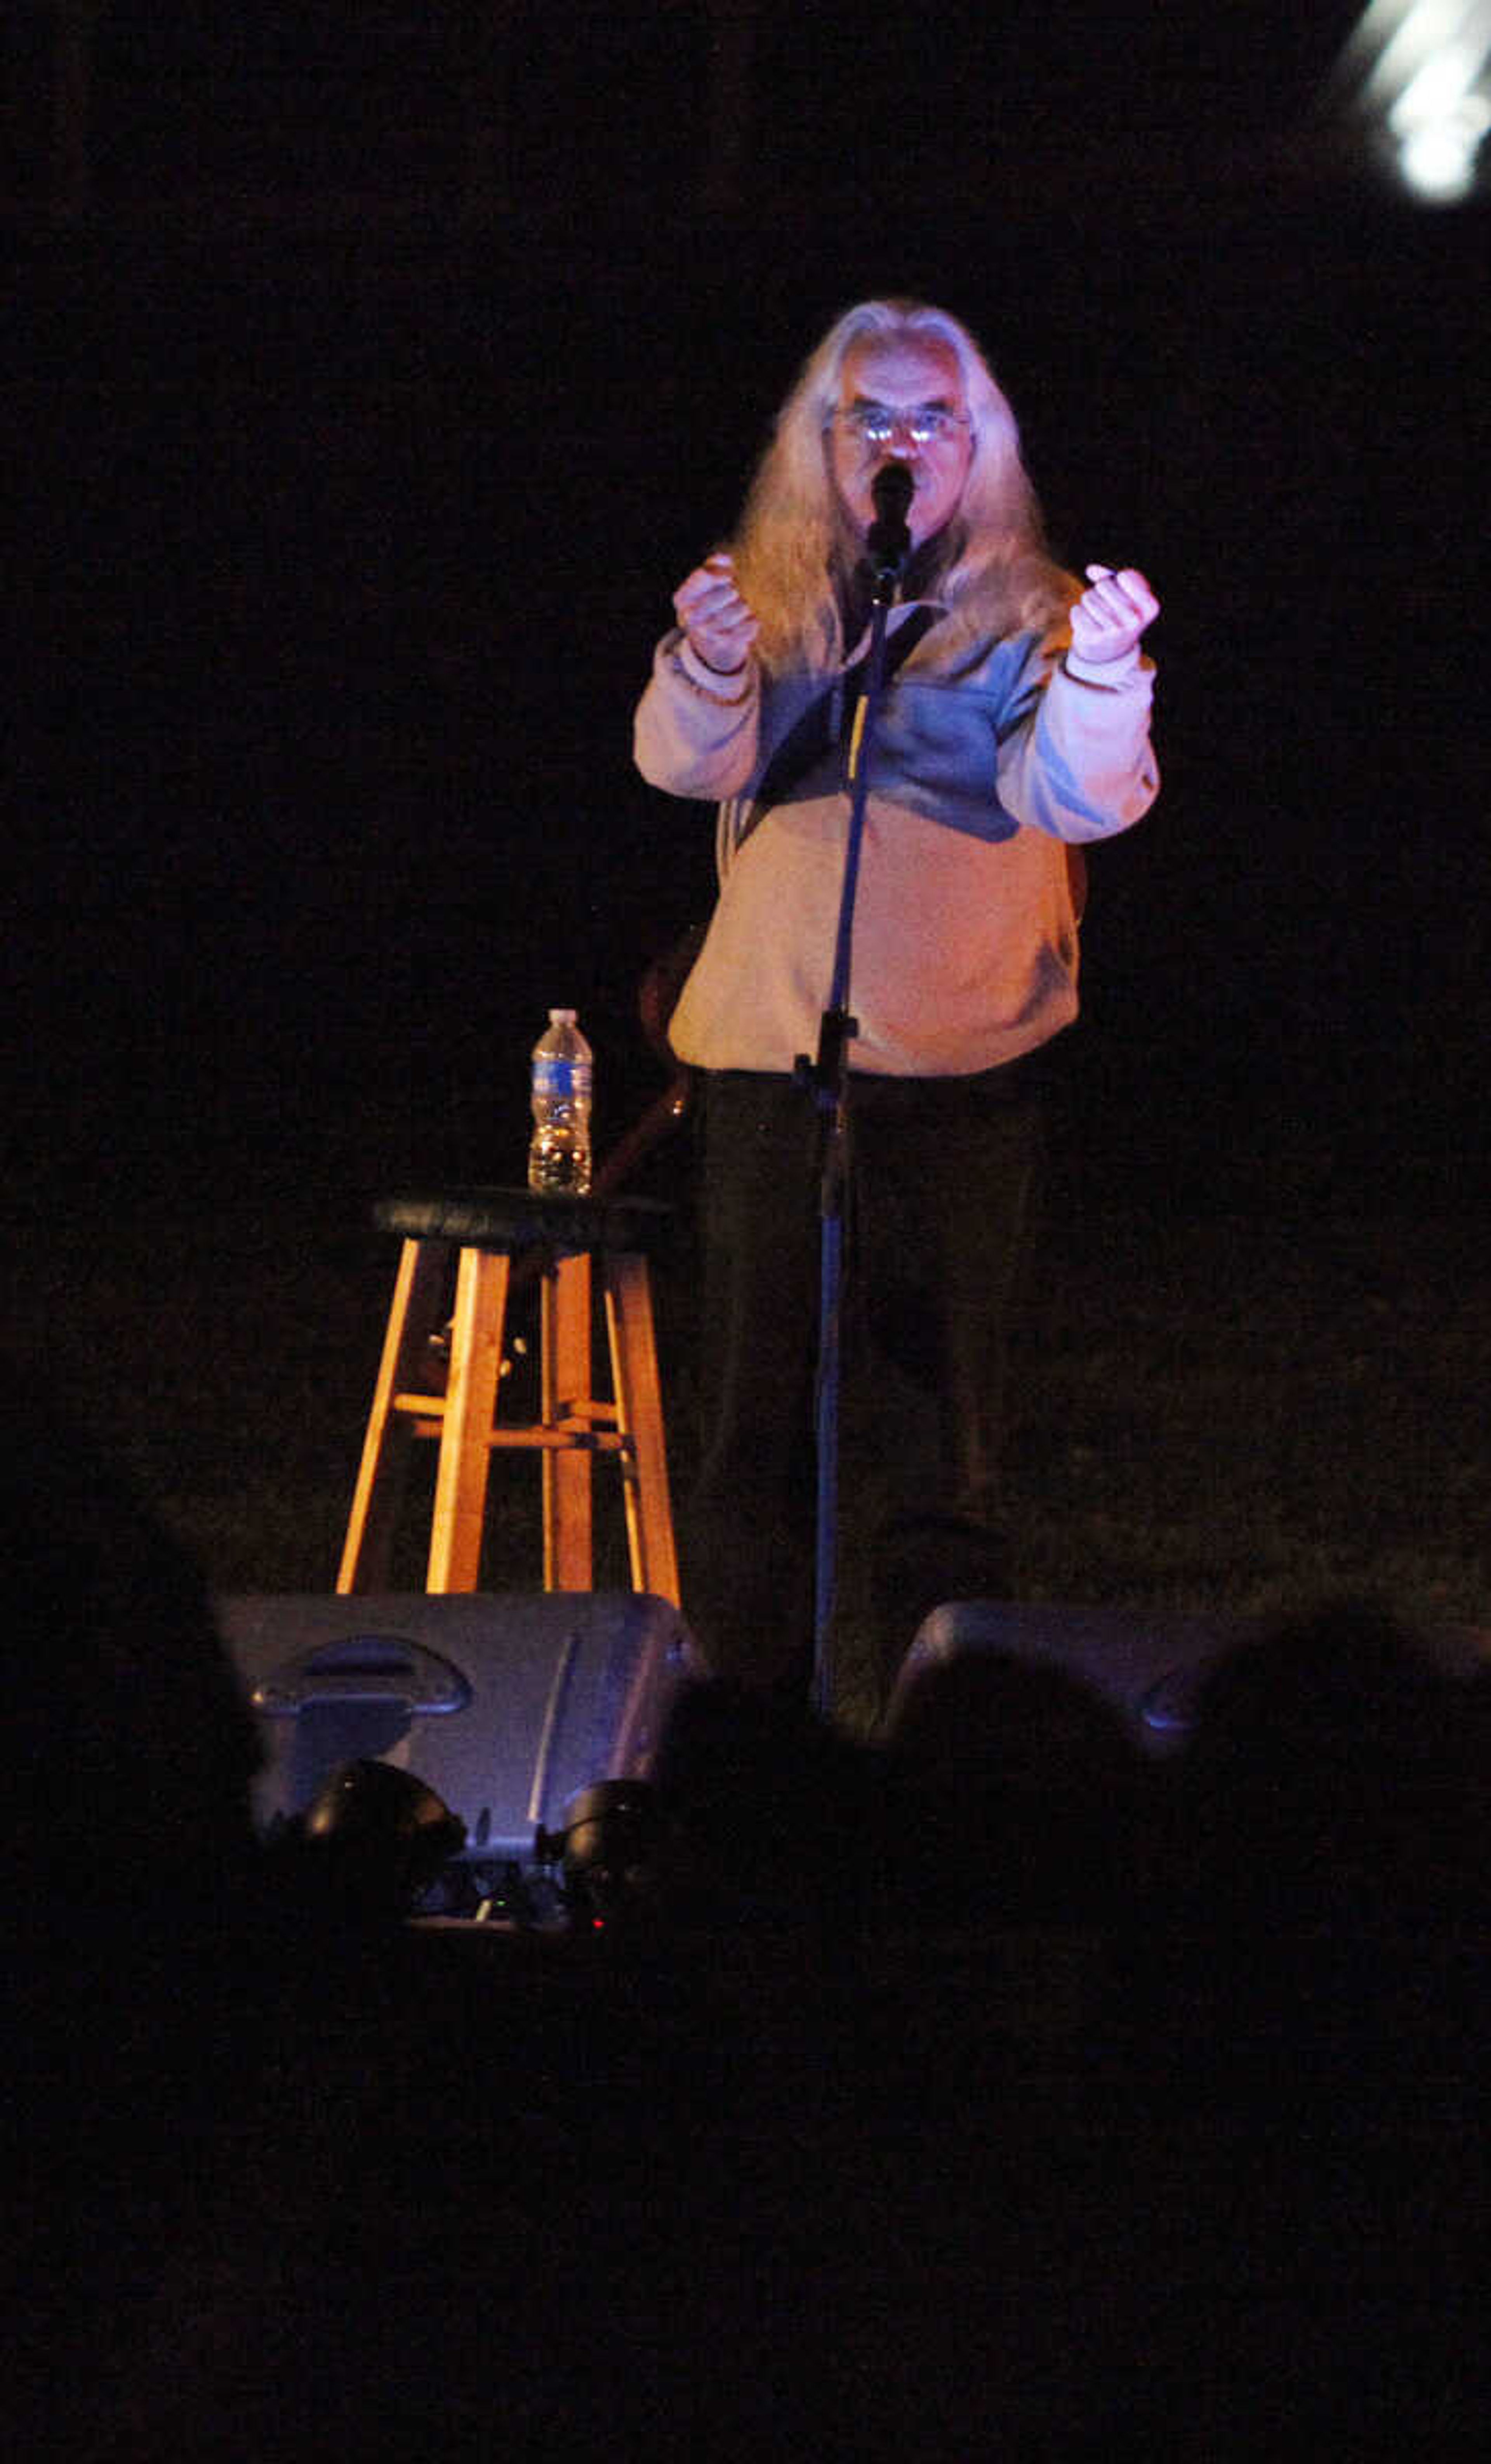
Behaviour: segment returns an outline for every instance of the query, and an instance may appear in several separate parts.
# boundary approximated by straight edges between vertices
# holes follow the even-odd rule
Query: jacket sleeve
[[[998,758],[999,801],[1013,819],[1065,842],[1078,843],[1118,834],[1141,820],[1158,793],[1159,774],[1149,732],[1154,670],[1136,649],[1127,658],[1102,664],[1079,660],[1057,635],[1043,643],[1022,680],[1016,705],[1000,727]]]
[[[667,634],[655,653],[651,676],[634,715],[634,755],[637,766],[649,784],[679,797],[713,802],[737,795],[750,780],[756,761],[760,706],[759,674],[753,660],[738,687],[733,677],[713,679],[690,657],[681,632]]]

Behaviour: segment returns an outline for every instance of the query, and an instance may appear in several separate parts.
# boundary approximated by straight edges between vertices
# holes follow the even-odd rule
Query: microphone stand
[[[819,1338],[815,1411],[817,1474],[813,1700],[816,1711],[826,1721],[833,1711],[834,1688],[830,1629],[835,1601],[838,1510],[839,1411],[842,1367],[843,1222],[848,1139],[848,1045],[859,1029],[848,1008],[852,933],[872,749],[883,688],[887,618],[910,544],[905,517],[913,490],[910,474],[902,464],[888,464],[876,477],[873,492],[878,517],[866,539],[873,573],[869,641],[862,693],[852,725],[847,766],[851,801],[829,1001],[821,1019],[817,1059],[798,1056],[795,1074],[813,1093],[822,1130],[819,1204],[821,1232]]]

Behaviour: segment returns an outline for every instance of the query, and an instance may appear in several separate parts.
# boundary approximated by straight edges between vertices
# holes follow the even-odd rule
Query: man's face
[[[913,547],[935,536],[952,517],[960,499],[974,447],[957,359],[951,346],[936,340],[868,338],[850,346],[843,366],[839,405],[829,435],[829,468],[839,496],[856,531],[864,538],[875,517],[872,486],[877,473],[890,461],[903,461],[913,480],[914,492],[908,521]],[[945,414],[941,434],[918,438],[910,431],[915,413]],[[888,434],[873,434],[877,410]],[[934,416],[921,425],[937,426]]]

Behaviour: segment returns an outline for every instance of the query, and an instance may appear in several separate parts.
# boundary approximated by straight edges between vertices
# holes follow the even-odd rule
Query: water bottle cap
[[[574,1008],[551,1008],[548,1012],[550,1024],[574,1023],[578,1014]]]

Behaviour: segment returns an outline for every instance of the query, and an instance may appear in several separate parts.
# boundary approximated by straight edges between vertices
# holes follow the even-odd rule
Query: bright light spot
[[[1476,185],[1476,157],[1491,119],[1491,107],[1483,105],[1474,112],[1467,103],[1451,116],[1430,121],[1401,136],[1397,161],[1407,185],[1430,201],[1453,202],[1470,195]]]
[[[1456,42],[1427,59],[1398,97],[1388,114],[1388,122],[1397,142],[1399,168],[1408,185],[1428,200],[1452,201],[1468,195],[1474,187],[1477,152],[1491,121],[1491,99],[1475,89],[1482,62],[1477,52],[1465,42]]]
[[[1375,99],[1400,92],[1434,59],[1468,33],[1473,40],[1476,20],[1487,13],[1480,0],[1379,0],[1366,11],[1353,40],[1376,55],[1368,85]]]
[[[1340,83],[1353,87],[1352,116],[1368,121],[1392,146],[1398,176],[1425,202],[1449,203],[1468,197],[1478,186],[1478,158],[1491,123],[1491,0],[1370,0],[1344,56]]]
[[[1400,135],[1453,115],[1474,85],[1480,63],[1476,54],[1467,45],[1456,44],[1429,58],[1399,94],[1388,114],[1390,124]]]

